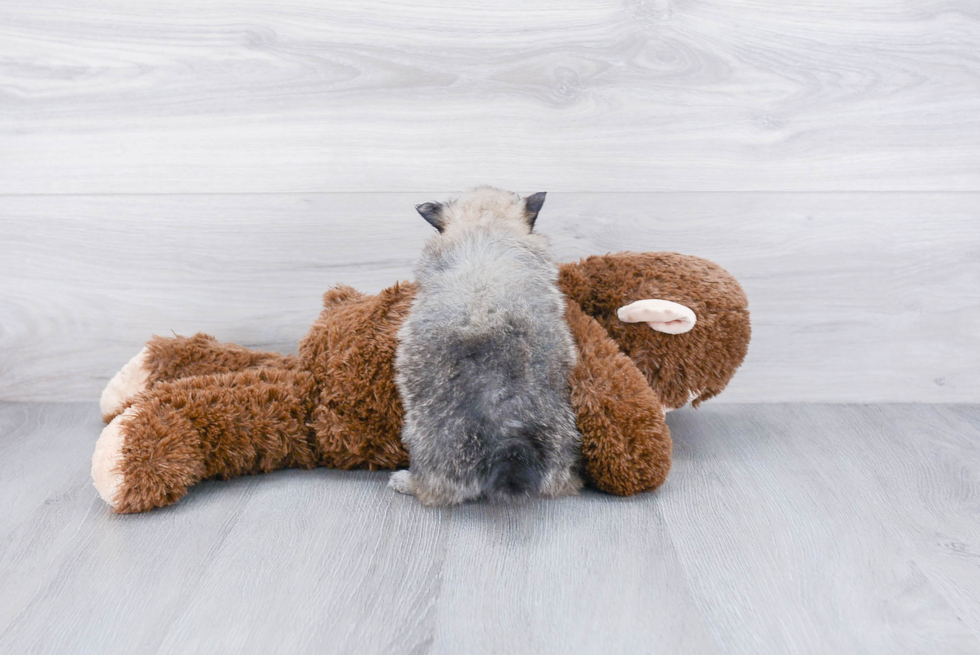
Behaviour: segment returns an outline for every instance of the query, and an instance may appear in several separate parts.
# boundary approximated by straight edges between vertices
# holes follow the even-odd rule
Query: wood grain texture
[[[206,332],[253,347],[291,351],[317,315],[323,290],[341,281],[371,292],[411,276],[411,264],[431,230],[411,209],[419,202],[443,197],[436,194],[367,194],[24,197],[0,197],[0,400],[80,400],[97,398],[104,384],[152,334]],[[674,250],[714,259],[740,279],[750,299],[754,332],[748,359],[718,402],[837,401],[976,402],[980,396],[980,194],[550,194],[538,227],[550,237],[561,260],[618,250]]]
[[[661,491],[624,500],[591,492],[572,498],[510,506],[473,505],[434,511],[387,489],[385,473],[292,471],[199,485],[177,505],[142,515],[114,516],[98,498],[83,466],[101,426],[94,403],[68,404],[0,404],[0,502],[0,652],[319,653],[780,653],[975,653],[980,651],[980,569],[975,564],[980,545],[980,406],[713,405],[670,413],[677,464]]]
[[[914,406],[779,405],[775,406],[732,406],[671,415],[670,425],[675,436],[676,462],[662,507],[687,573],[700,582],[699,605],[721,643],[732,644],[731,652],[954,652],[971,653],[980,648],[975,589],[980,582],[980,567],[959,567],[956,582],[949,581],[951,543],[970,549],[980,540],[980,515],[975,511],[980,487],[980,459],[976,448],[936,457],[946,442],[976,442],[978,434],[962,423],[949,430],[935,429],[937,421],[947,420],[949,409]],[[779,611],[769,611],[773,597],[780,598]],[[976,406],[966,411],[977,417]]]
[[[230,0],[158,4],[100,0],[0,1],[0,194],[386,191],[453,190],[480,183],[569,191],[734,190],[980,190],[980,59],[980,9],[968,0],[838,0],[817,4],[768,1],[593,0],[535,3],[431,0],[350,2]]]

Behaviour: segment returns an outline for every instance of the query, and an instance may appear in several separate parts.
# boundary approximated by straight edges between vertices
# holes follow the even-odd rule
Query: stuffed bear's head
[[[619,253],[592,257],[561,266],[559,284],[568,298],[577,302],[585,312],[597,320],[638,367],[669,408],[679,407],[690,401],[698,403],[720,393],[745,357],[750,335],[747,298],[735,279],[719,266],[707,260],[673,253]],[[695,370],[685,368],[684,361],[707,362]]]

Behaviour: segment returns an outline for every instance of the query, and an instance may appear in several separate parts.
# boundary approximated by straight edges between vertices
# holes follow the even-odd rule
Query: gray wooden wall
[[[411,2],[298,0],[153,3],[116,0],[0,0],[0,400],[94,399],[109,376],[153,333],[206,331],[250,346],[290,350],[316,315],[322,290],[339,281],[374,291],[404,276],[429,230],[412,206],[484,182],[523,192],[550,191],[540,224],[563,259],[616,250],[675,250],[712,258],[741,278],[752,302],[755,333],[748,360],[720,401],[980,401],[980,4],[966,0],[840,0],[813,4],[771,0],[637,1],[415,0]]]

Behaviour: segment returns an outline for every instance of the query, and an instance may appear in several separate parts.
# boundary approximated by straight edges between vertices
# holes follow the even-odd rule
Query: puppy
[[[410,469],[393,473],[389,485],[399,492],[413,494],[425,505],[451,505],[478,498],[505,499],[539,495],[554,497],[575,493],[582,487],[578,462],[581,438],[571,406],[568,378],[576,359],[575,345],[564,319],[565,301],[556,285],[557,269],[548,252],[546,238],[531,232],[546,195],[540,192],[526,198],[490,187],[480,187],[453,202],[420,204],[416,209],[439,232],[426,243],[414,272],[419,287],[410,312],[400,331],[395,363],[396,379],[406,413],[402,439],[410,454]]]

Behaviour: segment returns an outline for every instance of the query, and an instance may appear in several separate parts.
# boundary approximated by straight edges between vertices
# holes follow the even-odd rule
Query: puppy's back
[[[442,502],[456,502],[477,496],[510,497],[549,491],[566,482],[578,451],[579,437],[568,397],[567,379],[575,360],[574,344],[564,320],[564,298],[556,287],[557,271],[540,236],[528,234],[521,238],[508,231],[481,225],[429,243],[416,268],[419,291],[402,331],[397,363],[399,384],[406,410],[406,426],[403,438],[411,453],[413,477],[430,478],[429,488],[439,487]]]

